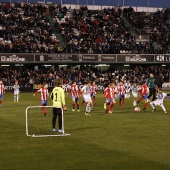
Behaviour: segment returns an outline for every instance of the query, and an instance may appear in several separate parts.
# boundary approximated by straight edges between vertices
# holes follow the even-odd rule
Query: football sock
[[[77,110],[79,110],[79,104],[77,104]]]
[[[147,103],[144,103],[144,107],[146,110],[147,104]]]
[[[46,108],[44,107],[42,107],[42,110],[45,115],[46,112]]]
[[[111,111],[114,105],[115,104],[111,103],[108,109],[108,111]]]
[[[16,95],[14,95],[14,103],[16,100]]]
[[[93,102],[96,103],[96,99],[94,95],[93,100]]]
[[[90,108],[91,110],[90,106],[91,107],[88,103],[86,106],[86,112],[89,113],[90,113]]]
[[[16,97],[17,103],[19,99],[19,96],[17,94]]]
[[[140,101],[142,101],[143,100],[142,96],[139,100]]]
[[[119,107],[121,107],[121,97],[119,100]]]
[[[161,104],[161,107],[165,113],[166,110],[163,104]]]

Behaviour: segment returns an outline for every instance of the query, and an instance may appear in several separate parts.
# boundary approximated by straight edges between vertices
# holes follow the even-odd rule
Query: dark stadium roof
[[[22,1],[32,3],[37,3],[38,1],[49,2],[60,4],[60,3],[67,4],[73,4],[88,5],[86,4],[91,5],[96,4],[94,5],[111,6],[123,6],[124,3],[124,6],[132,6],[151,7],[159,7],[170,8],[170,4],[168,0],[163,0],[159,1],[153,0],[0,0],[0,2],[20,2]]]

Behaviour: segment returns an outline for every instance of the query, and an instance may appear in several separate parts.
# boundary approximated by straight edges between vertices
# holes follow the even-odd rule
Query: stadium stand
[[[126,8],[122,11],[119,7],[118,11],[113,8],[109,8],[102,10],[88,10],[87,6],[82,6],[79,10],[63,7],[59,5],[29,4],[23,2],[19,4],[17,3],[9,7],[9,4],[1,3],[0,6],[0,49],[1,53],[77,53],[89,53],[108,54],[131,53],[148,54],[165,53],[169,53],[169,44],[170,36],[169,32],[170,22],[170,13],[169,9],[165,9],[162,11],[158,11],[155,13],[144,13],[134,12],[133,8]]]
[[[32,87],[34,83],[35,84],[43,84],[43,82],[48,82],[49,86],[53,86],[54,84],[54,80],[55,80],[57,76],[63,78],[64,83],[68,83],[74,81],[76,81],[78,84],[81,83],[83,84],[85,79],[87,78],[91,80],[92,81],[96,81],[96,83],[104,84],[108,82],[109,81],[116,80],[120,81],[129,80],[132,82],[136,82],[138,83],[147,79],[149,75],[149,74],[154,72],[155,77],[159,77],[159,73],[162,73],[162,77],[164,82],[169,82],[170,80],[170,71],[169,69],[161,68],[157,66],[137,66],[134,68],[123,70],[122,68],[121,70],[117,69],[116,68],[111,66],[106,69],[101,69],[101,67],[87,66],[80,66],[75,68],[70,66],[67,66],[67,68],[61,67],[56,66],[52,68],[50,67],[46,67],[42,65],[37,67],[39,68],[37,69],[28,67],[26,64],[25,67],[0,67],[0,78],[3,82],[5,86],[9,86],[14,85],[15,80],[17,79],[21,87]]]

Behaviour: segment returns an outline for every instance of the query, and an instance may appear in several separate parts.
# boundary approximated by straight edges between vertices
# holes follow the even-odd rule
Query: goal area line
[[[52,129],[52,122],[53,112],[53,108],[57,108],[53,106],[30,106],[25,109],[26,122],[26,135],[30,137],[38,138],[43,137],[49,137],[70,136],[70,134],[69,133],[65,133],[64,126],[64,120],[63,109],[62,112],[62,128],[63,132],[58,132],[57,130],[53,132]],[[44,116],[43,111],[45,110],[47,114],[46,116]],[[58,127],[58,122],[57,120],[56,127]]]

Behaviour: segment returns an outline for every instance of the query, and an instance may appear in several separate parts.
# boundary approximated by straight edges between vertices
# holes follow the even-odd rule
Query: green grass
[[[167,115],[158,106],[156,111],[152,113],[149,104],[146,113],[141,112],[136,114],[133,110],[132,99],[128,99],[122,110],[119,109],[117,102],[114,108],[114,113],[110,115],[106,115],[103,107],[104,99],[101,93],[97,94],[97,105],[93,108],[91,117],[84,115],[85,106],[81,107],[81,112],[71,112],[71,99],[70,95],[66,96],[67,107],[67,111],[65,114],[65,130],[72,135],[65,137],[55,137],[39,138],[27,137],[25,131],[25,110],[28,106],[40,104],[40,98],[37,94],[34,98],[31,93],[25,93],[21,94],[21,99],[19,103],[13,103],[13,93],[6,93],[4,96],[3,105],[0,109],[0,170],[38,170],[36,169],[47,170],[60,169],[65,170],[135,170],[170,170],[170,99],[165,101],[165,106],[169,112]],[[139,105],[142,111],[143,101]],[[49,106],[51,102],[49,98]]]

